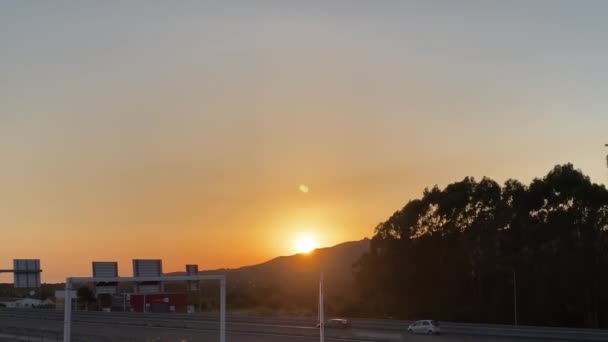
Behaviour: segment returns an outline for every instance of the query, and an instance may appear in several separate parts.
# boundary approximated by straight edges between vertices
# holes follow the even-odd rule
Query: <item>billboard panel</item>
[[[36,288],[40,287],[40,259],[13,259],[14,285],[15,288]]]
[[[136,277],[158,277],[162,275],[162,260],[158,259],[133,259],[133,275]]]
[[[197,275],[198,273],[198,265],[186,265],[186,271],[187,275]],[[193,291],[197,291],[199,288],[199,281],[188,281],[188,290]]]
[[[186,269],[187,275],[197,275],[198,273],[198,265],[186,265]]]
[[[93,273],[93,277],[118,277],[118,269],[117,262],[92,262]]]

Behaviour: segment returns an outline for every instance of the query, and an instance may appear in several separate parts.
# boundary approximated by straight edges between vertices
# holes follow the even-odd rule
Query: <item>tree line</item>
[[[514,323],[516,318],[519,324],[608,328],[608,191],[604,186],[592,183],[589,178],[570,164],[555,166],[545,177],[535,179],[527,186],[516,180],[508,180],[502,185],[487,177],[478,181],[470,176],[441,188],[425,189],[421,198],[412,200],[375,228],[370,251],[354,264],[354,273],[360,292],[361,311],[373,316],[411,319],[422,318],[468,322]]]

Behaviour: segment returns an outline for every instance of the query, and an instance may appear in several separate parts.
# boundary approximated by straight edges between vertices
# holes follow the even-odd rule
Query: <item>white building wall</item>
[[[42,301],[38,299],[28,298],[25,298],[14,301],[0,302],[3,304],[8,308],[31,308],[39,305],[43,302]]]

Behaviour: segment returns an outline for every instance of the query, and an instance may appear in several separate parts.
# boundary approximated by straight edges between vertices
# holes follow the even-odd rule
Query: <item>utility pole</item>
[[[517,327],[518,324],[517,315],[517,290],[516,273],[514,268],[513,270],[513,282],[514,300],[514,323]]]
[[[606,165],[608,168],[608,155],[606,155],[606,161],[607,165]],[[605,147],[608,147],[608,144],[605,144]],[[608,178],[608,173],[607,176]]]
[[[321,272],[320,276],[319,291],[319,322],[320,338],[320,342],[324,342],[324,327],[325,329],[324,304],[323,281],[324,281],[323,277],[323,273]]]

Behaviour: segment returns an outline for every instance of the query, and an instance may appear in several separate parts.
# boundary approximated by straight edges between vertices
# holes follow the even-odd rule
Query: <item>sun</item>
[[[316,242],[310,237],[309,236],[305,236],[297,239],[295,245],[297,254],[298,253],[303,253],[307,254],[314,250],[317,246]]]

